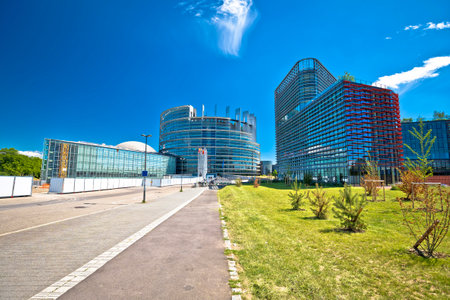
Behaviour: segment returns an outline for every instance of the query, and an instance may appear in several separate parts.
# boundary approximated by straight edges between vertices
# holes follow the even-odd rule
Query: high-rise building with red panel
[[[358,82],[350,75],[337,79],[316,59],[308,58],[298,61],[275,91],[276,154],[279,172],[302,180],[306,174],[310,174],[317,180],[328,182],[340,182],[358,183],[367,160],[377,161],[381,178],[390,183],[398,180],[397,168],[401,166],[403,154],[398,95],[389,89],[371,84]]]

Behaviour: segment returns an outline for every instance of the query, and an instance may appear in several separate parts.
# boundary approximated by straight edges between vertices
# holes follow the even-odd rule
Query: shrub
[[[392,185],[391,188],[391,190],[400,190],[400,188],[396,185]]]
[[[253,184],[254,188],[258,188],[260,186],[259,181],[258,177],[257,179],[256,177]]]
[[[367,227],[362,219],[361,214],[367,202],[366,201],[364,195],[352,194],[351,186],[345,185],[343,190],[340,190],[340,196],[336,198],[333,197],[335,202],[332,210],[333,210],[335,217],[341,221],[341,226],[346,230],[356,232],[361,231]]]
[[[292,210],[304,210],[300,207],[304,205],[304,201],[305,195],[300,192],[301,186],[302,185],[296,181],[298,180],[295,180],[291,186],[295,193],[291,192],[288,195],[290,199],[291,197],[291,202]]]
[[[376,161],[372,160],[372,159],[369,152],[368,155],[369,158],[366,162],[364,168],[364,172],[366,173],[363,177],[360,182],[360,184],[365,190],[366,195],[368,196],[372,196],[373,200],[376,200],[376,198],[379,188],[379,184],[378,182],[374,182],[371,180],[380,180],[380,178],[378,172],[378,165]]]
[[[235,184],[237,187],[241,187],[242,186],[242,182],[241,178],[237,178],[236,180],[235,178]]]
[[[401,191],[405,193],[406,197],[405,199],[410,200],[413,191],[413,187],[412,183],[414,182],[416,183],[421,182],[424,180],[417,174],[418,173],[411,170],[407,170],[401,171],[400,169],[400,178],[401,182],[398,186],[398,187]],[[422,193],[423,189],[423,185],[415,185],[414,188],[416,194],[421,193]]]
[[[398,200],[401,207],[405,225],[409,228],[411,234],[417,241],[413,247],[419,254],[425,257],[432,257],[435,252],[448,232],[450,221],[450,193],[447,189],[443,192],[440,190],[431,188],[430,190],[425,190],[423,200],[416,203],[418,207],[414,208],[413,203],[409,204],[403,203],[399,197]]]
[[[312,211],[318,219],[325,219],[327,218],[327,214],[331,199],[330,199],[326,197],[326,193],[317,183],[315,191],[311,191],[312,196],[307,198],[309,201],[312,207],[311,209]]]

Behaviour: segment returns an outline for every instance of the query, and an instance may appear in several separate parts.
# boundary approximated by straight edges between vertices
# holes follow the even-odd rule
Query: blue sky
[[[260,0],[192,1],[0,1],[0,97],[3,126],[0,130],[0,147],[13,147],[23,151],[41,151],[44,137],[115,145],[127,140],[140,140],[140,133],[154,134],[148,144],[158,149],[159,116],[162,111],[173,106],[190,104],[198,108],[205,103],[207,115],[212,115],[216,103],[219,115],[224,115],[227,104],[233,109],[240,107],[256,114],[262,159],[275,159],[274,90],[297,60],[307,57],[317,57],[336,77],[347,71],[359,79],[387,84],[400,94],[401,117],[431,117],[434,110],[450,112],[450,1],[359,1],[264,1]]]

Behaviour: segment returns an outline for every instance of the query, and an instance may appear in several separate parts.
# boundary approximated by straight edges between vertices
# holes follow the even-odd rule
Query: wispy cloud
[[[418,25],[411,25],[405,26],[404,30],[415,30],[419,29],[422,25],[420,24]]]
[[[388,36],[384,38],[387,40],[391,40],[393,38],[389,36]]]
[[[37,157],[42,158],[42,153],[38,151],[18,151],[19,153],[20,154],[31,157]]]
[[[446,21],[448,22],[442,22],[438,23],[428,22],[424,27],[422,24],[414,25],[409,25],[404,27],[405,32],[406,31],[411,30],[418,30],[416,29],[422,28],[422,30],[439,30],[446,29],[450,28],[450,22]]]
[[[228,0],[216,1],[198,0],[196,1],[184,1],[179,3],[178,6],[183,7],[185,12],[197,17],[204,19],[207,23],[216,27],[219,36],[218,45],[222,52],[228,55],[239,56],[239,53],[245,32],[251,25],[254,22],[257,12],[252,8],[253,4],[253,0]]]
[[[435,71],[447,66],[450,65],[450,56],[441,56],[428,59],[423,62],[423,66],[417,67],[407,71],[391,75],[385,76],[380,77],[375,83],[387,86],[394,89],[398,89],[400,85],[405,85],[413,83],[423,79],[436,77],[440,74]]]
[[[217,14],[213,21],[217,25],[220,36],[219,46],[224,53],[232,55],[238,56],[241,45],[244,32],[254,20],[254,16],[250,15],[250,10],[252,6],[252,0],[224,0],[223,4],[217,8]]]
[[[450,22],[444,22],[438,23],[436,24],[432,22],[428,22],[427,25],[427,27],[423,29],[425,30],[429,30],[432,29],[439,30],[446,29],[450,28]]]

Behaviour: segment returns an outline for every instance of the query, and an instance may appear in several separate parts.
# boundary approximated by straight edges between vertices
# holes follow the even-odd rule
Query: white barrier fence
[[[49,192],[60,193],[71,193],[78,192],[95,191],[130,187],[143,186],[143,178],[51,178]],[[172,178],[168,179],[147,179],[146,186],[165,187],[163,186],[177,185],[181,184],[181,178]],[[200,181],[202,177],[188,177],[182,179],[183,185],[196,183]]]
[[[164,179],[166,178],[160,179],[146,179],[146,185],[148,186],[165,187],[163,186],[179,185],[184,184],[182,185],[194,184],[199,182],[202,181],[202,177],[186,177],[180,178],[182,177],[178,177],[174,178],[170,178]]]
[[[3,197],[29,196],[32,194],[33,177],[8,176],[0,176],[0,198]]]

